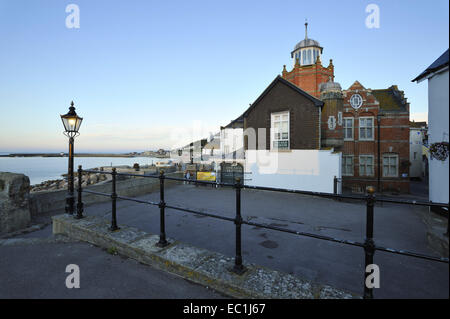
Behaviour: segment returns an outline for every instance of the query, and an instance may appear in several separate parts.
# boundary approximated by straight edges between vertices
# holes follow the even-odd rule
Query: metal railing
[[[78,169],[77,207],[76,219],[83,218],[83,207],[82,196],[83,192],[97,195],[110,197],[112,204],[111,225],[109,229],[113,231],[120,229],[117,224],[116,207],[117,199],[132,201],[140,203],[158,206],[160,213],[160,230],[158,246],[163,247],[169,245],[165,231],[165,209],[171,209],[233,222],[236,228],[234,265],[232,271],[238,274],[243,274],[246,270],[242,262],[241,241],[241,225],[248,225],[268,229],[347,245],[360,247],[364,249],[365,255],[364,298],[373,298],[373,288],[368,287],[365,283],[367,278],[370,274],[366,272],[367,266],[373,264],[373,258],[375,251],[379,251],[418,258],[443,263],[450,263],[448,258],[432,256],[410,251],[393,249],[376,245],[373,239],[374,219],[374,207],[376,202],[383,202],[409,205],[442,207],[449,208],[449,204],[399,199],[377,199],[374,194],[374,188],[368,188],[367,195],[360,196],[296,190],[257,186],[243,185],[239,177],[234,184],[195,180],[197,184],[216,185],[234,188],[236,201],[235,218],[202,212],[192,209],[167,204],[164,196],[165,180],[184,182],[194,182],[190,179],[166,176],[162,170],[159,175],[141,175],[129,173],[118,173],[114,167],[111,172],[90,170],[83,170],[80,165]],[[346,240],[312,233],[297,231],[285,228],[243,220],[241,213],[241,192],[242,188],[257,190],[308,195],[336,199],[346,199],[362,201],[366,201],[366,234],[364,242]],[[116,191],[116,179],[118,175],[131,177],[158,178],[160,185],[159,189],[160,195],[160,202],[155,202],[122,196],[118,195]],[[111,194],[82,189],[82,173],[107,174],[112,174],[112,190]],[[448,225],[446,234],[448,237]]]

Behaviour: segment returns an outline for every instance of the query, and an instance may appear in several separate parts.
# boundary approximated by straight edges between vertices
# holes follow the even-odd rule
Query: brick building
[[[322,66],[321,61],[323,49],[317,41],[308,38],[307,27],[305,23],[305,39],[297,44],[291,54],[293,61],[293,68],[290,72],[283,66],[282,77],[324,102],[321,112],[320,121],[320,148],[325,149],[333,148],[336,152],[342,152],[342,175],[343,187],[358,192],[364,191],[365,187],[371,185],[384,191],[403,192],[409,192],[409,104],[402,91],[395,85],[388,88],[375,90],[367,89],[356,80],[347,90],[342,90],[339,84],[334,81],[334,67],[331,59],[328,67]]]
[[[348,89],[343,91],[343,129],[344,133],[343,160],[343,184],[354,191],[362,191],[366,186],[371,185],[378,188],[378,180],[382,190],[405,193],[409,192],[409,104],[401,91],[394,85],[387,89],[371,90],[366,88],[357,81]]]

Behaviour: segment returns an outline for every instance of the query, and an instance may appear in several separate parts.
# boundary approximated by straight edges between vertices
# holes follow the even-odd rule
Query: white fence
[[[244,170],[245,184],[248,185],[290,189],[333,193],[334,189],[334,177],[341,178],[341,153],[335,153],[329,150],[297,150],[274,152],[276,151],[256,150],[247,150],[245,155],[245,166]],[[340,193],[340,187],[338,187],[338,193]]]

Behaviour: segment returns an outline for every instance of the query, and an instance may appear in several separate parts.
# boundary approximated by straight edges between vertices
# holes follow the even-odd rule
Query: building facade
[[[375,90],[367,89],[357,81],[348,89],[343,91],[344,98],[343,127],[344,132],[343,163],[343,188],[349,188],[355,192],[363,192],[367,186],[373,186],[383,192],[409,193],[409,104],[405,98],[403,92],[398,90],[398,86],[392,86],[387,89]]]
[[[449,50],[447,50],[423,72],[419,76],[412,80],[419,83],[428,79],[428,143],[430,147],[429,174],[429,200],[434,202],[449,203],[449,163],[448,153],[449,145]],[[433,156],[433,148],[437,146],[442,149],[447,149],[447,157]]]
[[[342,90],[339,84],[334,81],[334,66],[331,59],[328,67],[322,66],[321,61],[323,49],[317,41],[310,39],[305,30],[305,39],[297,44],[291,54],[293,61],[293,68],[290,72],[283,66],[282,77],[324,102],[322,110],[320,125],[320,148],[342,152],[342,187],[357,192],[364,192],[367,186],[373,186],[380,191],[400,193],[409,193],[409,104],[401,91],[394,85],[386,89],[375,90],[367,89],[356,80],[347,90]]]
[[[428,144],[427,131],[427,126],[426,122],[410,122],[410,160],[411,164],[409,172],[410,177],[416,179],[422,179],[428,176],[427,172],[428,160],[427,153],[425,150]]]
[[[334,189],[334,177],[341,178],[341,154],[330,149],[326,150],[321,149],[321,116],[324,102],[303,90],[279,75],[261,94],[242,115],[244,123],[245,175],[245,184],[253,186],[262,186],[278,188],[327,192],[340,191]]]

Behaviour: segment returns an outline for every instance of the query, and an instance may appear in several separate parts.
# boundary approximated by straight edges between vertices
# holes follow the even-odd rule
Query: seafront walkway
[[[42,224],[43,228],[26,234],[22,234],[6,239],[0,239],[0,299],[21,298],[30,298],[34,299],[57,298],[94,298],[107,299],[111,298],[182,299],[206,299],[226,298],[226,296],[200,285],[192,283],[172,274],[141,264],[136,261],[113,254],[100,248],[84,242],[73,241],[64,236],[52,236],[51,225]],[[75,264],[79,266],[80,272],[80,289],[68,289],[65,284],[68,273],[64,272],[68,264]]]
[[[244,264],[249,262],[303,278],[310,281],[328,285],[351,292],[361,293],[365,252],[359,247],[347,246],[246,225],[242,225],[242,252]],[[360,241],[364,239],[365,229],[365,203],[341,202],[335,200],[296,194],[268,192],[244,189],[242,193],[242,219],[275,226],[350,240]],[[374,298],[448,298],[449,270],[446,264],[376,251],[373,262],[379,266],[381,275],[381,287],[374,291]],[[375,207],[375,217],[374,240],[381,246],[409,250],[429,255],[439,256],[438,252],[431,250],[427,240],[427,228],[424,221],[428,208],[384,203]],[[197,215],[166,209],[166,233],[169,238],[234,258],[235,227],[232,223]],[[234,218],[235,212],[235,193],[233,189],[188,185],[175,185],[165,190],[165,201],[172,205],[181,206]],[[159,234],[159,207],[119,200],[117,204],[117,225],[133,226],[149,233]],[[85,205],[84,215],[111,219],[111,202]],[[51,238],[51,228],[49,224],[41,230],[23,236],[32,237],[38,235]],[[82,254],[83,246],[90,250],[101,249],[78,243],[64,243],[63,245],[79,245],[74,256]],[[160,196],[157,191],[137,198],[144,200],[157,202]],[[0,245],[0,251],[9,251],[12,256],[14,248]],[[49,223],[48,217],[43,216],[35,223]],[[203,293],[221,296],[209,290],[197,292],[200,297]],[[106,258],[121,258],[102,252]],[[148,266],[139,265],[151,272],[157,271]],[[133,261],[126,261],[126,267],[133,265]],[[57,248],[53,252],[47,250],[46,254],[56,254]],[[1,272],[7,267],[3,262]],[[125,275],[122,280],[128,280]]]
[[[242,228],[242,251],[244,263],[249,262],[298,276],[302,278],[348,291],[360,293],[364,266],[364,251],[358,247],[352,247],[245,225]],[[365,229],[365,203],[351,203],[297,194],[279,193],[243,189],[242,194],[242,216],[245,220],[349,240],[360,241],[364,239]],[[380,252],[375,252],[374,262],[381,268],[381,288],[374,292],[374,298],[448,298],[448,282],[449,277],[448,264],[435,262]],[[375,219],[374,238],[376,243],[382,246],[408,250],[430,255],[439,256],[438,252],[431,250],[427,240],[427,228],[424,222],[424,216],[429,213],[427,207],[411,206],[384,203],[375,207]],[[229,222],[173,210],[166,209],[166,233],[168,237],[205,249],[233,257],[235,252],[235,225]],[[172,205],[180,206],[234,218],[235,214],[235,193],[233,189],[188,185],[176,185],[166,189],[164,200]],[[133,226],[151,234],[159,234],[159,207],[127,201],[117,201],[117,216],[118,224]],[[85,207],[84,215],[111,218],[111,204],[108,202]],[[159,201],[159,191],[138,198],[155,202]]]

